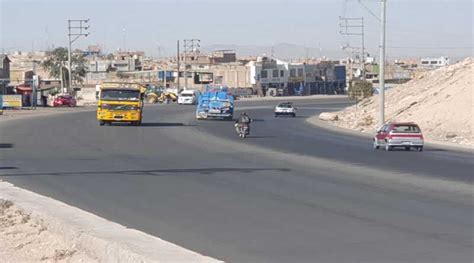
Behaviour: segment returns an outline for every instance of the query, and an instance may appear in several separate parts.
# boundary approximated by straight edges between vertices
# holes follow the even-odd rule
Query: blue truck
[[[215,119],[233,120],[234,104],[234,98],[229,92],[229,87],[223,86],[210,85],[206,87],[206,91],[202,93],[199,97],[198,103],[196,111],[196,117],[198,120],[214,118]]]

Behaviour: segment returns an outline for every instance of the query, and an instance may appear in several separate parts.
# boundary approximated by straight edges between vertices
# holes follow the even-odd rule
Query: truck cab
[[[100,89],[97,112],[97,117],[100,126],[101,126],[115,122],[125,122],[135,126],[141,125],[142,119],[142,113],[144,105],[143,101],[146,88],[140,84],[130,83],[103,83]]]

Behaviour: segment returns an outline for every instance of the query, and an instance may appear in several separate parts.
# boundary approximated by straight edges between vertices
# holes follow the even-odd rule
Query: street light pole
[[[385,122],[385,107],[384,103],[385,97],[385,93],[384,89],[385,83],[385,76],[384,78],[385,70],[385,44],[386,38],[385,40],[386,17],[386,0],[381,0],[382,4],[382,13],[381,30],[380,59],[379,57],[380,62],[379,81],[379,115],[380,113],[379,120],[379,127],[383,126]]]
[[[83,36],[87,37],[90,33],[84,31],[89,29],[89,25],[85,26],[85,24],[88,24],[89,20],[90,19],[80,19],[78,20],[68,20],[68,90],[71,94],[72,92],[72,58],[71,60],[72,54],[72,45],[79,37]]]
[[[179,40],[177,40],[177,93],[179,93],[180,87],[180,49],[179,49],[180,47]]]

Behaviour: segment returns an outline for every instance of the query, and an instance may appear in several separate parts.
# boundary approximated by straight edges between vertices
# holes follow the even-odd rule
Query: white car
[[[293,106],[291,102],[283,102],[285,103],[280,103],[275,107],[274,111],[275,117],[278,117],[282,115],[286,115],[288,116],[295,117],[296,115],[296,108],[294,107]]]
[[[178,104],[183,104],[192,105],[197,104],[198,97],[199,95],[199,91],[195,90],[183,90],[178,96]]]

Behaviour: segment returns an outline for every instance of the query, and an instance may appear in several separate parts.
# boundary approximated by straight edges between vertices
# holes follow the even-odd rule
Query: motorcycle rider
[[[236,121],[235,128],[236,126],[236,130],[239,134],[240,129],[242,126],[243,125],[247,125],[248,129],[248,133],[250,133],[250,122],[252,122],[252,119],[244,112],[243,111],[240,115],[240,116]]]

